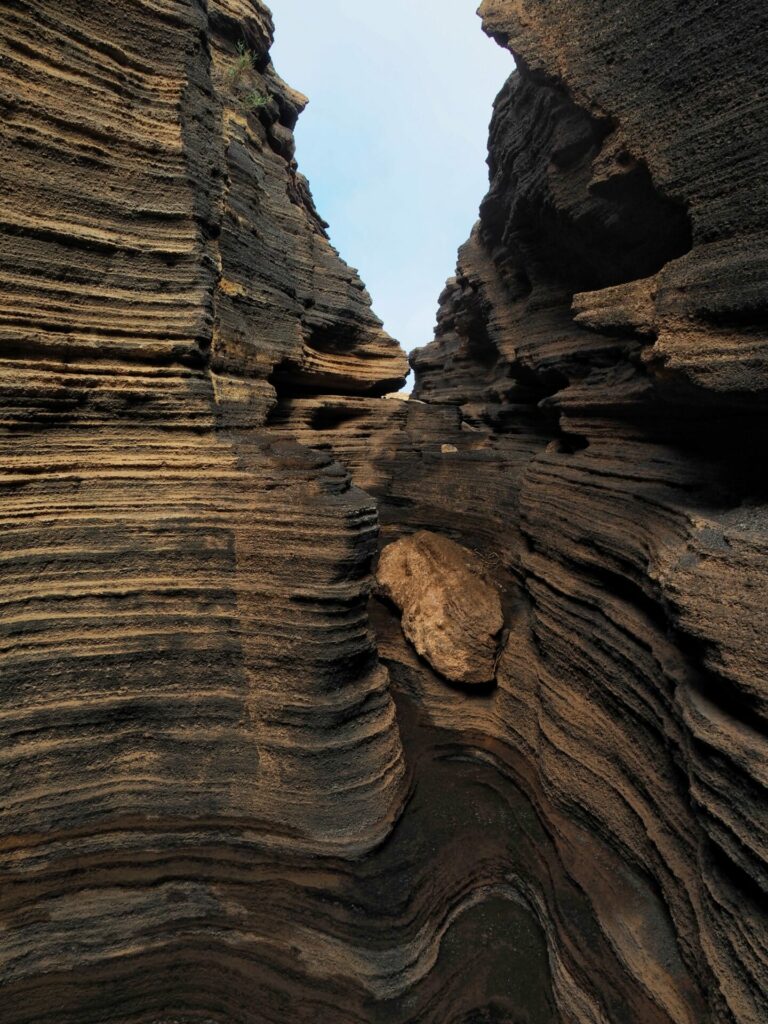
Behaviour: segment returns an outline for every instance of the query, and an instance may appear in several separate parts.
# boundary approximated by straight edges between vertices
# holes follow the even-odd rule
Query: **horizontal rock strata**
[[[679,6],[620,3],[605,11],[590,1],[486,0],[485,29],[513,51],[519,66],[496,102],[490,145],[491,188],[440,305],[436,341],[414,355],[415,402],[294,403],[276,415],[307,443],[336,453],[379,501],[384,544],[421,530],[435,531],[479,552],[501,589],[510,639],[498,667],[498,691],[473,698],[452,691],[417,658],[388,607],[375,603],[372,614],[396,692],[420,709],[464,764],[493,766],[500,794],[514,787],[531,803],[515,817],[516,850],[522,821],[538,856],[525,866],[509,851],[496,870],[537,919],[545,939],[558,1020],[580,1022],[759,1022],[768,1017],[765,902],[766,850],[765,636],[766,514],[761,448],[764,436],[766,249],[765,153],[768,76],[765,11],[760,4]],[[483,828],[473,839],[478,855],[492,840]]]
[[[280,82],[268,58],[273,24],[265,7],[247,1],[113,4],[29,1],[4,5],[0,18],[2,136],[0,354],[3,601],[0,685],[4,769],[2,775],[0,981],[3,1022],[282,1021],[289,1002],[316,1020],[360,1019],[371,957],[333,952],[355,942],[339,909],[329,923],[321,896],[346,884],[346,864],[386,838],[408,792],[402,749],[386,672],[376,657],[365,608],[378,525],[375,505],[330,458],[281,439],[265,426],[268,412],[285,391],[383,394],[400,385],[408,364],[371,311],[363,285],[332,249],[293,158],[292,127],[305,100]]]
[[[487,449],[517,450],[520,460],[500,497],[514,522],[507,534],[453,530],[457,540],[487,543],[519,601],[517,657],[499,664],[499,692],[475,726],[513,748],[571,883],[587,900],[594,925],[612,949],[606,961],[585,949],[583,920],[551,905],[550,880],[541,872],[529,895],[548,937],[557,1005],[563,1021],[759,1021],[768,1016],[765,902],[765,641],[766,506],[762,467],[753,460],[754,440],[764,434],[766,250],[765,154],[768,64],[756,36],[766,37],[764,7],[703,4],[689,14],[661,3],[617,5],[607,13],[592,3],[485,1],[485,28],[516,53],[519,69],[497,100],[491,132],[491,190],[442,300],[436,341],[415,356],[419,400],[457,409],[462,425],[485,431]],[[500,500],[476,485],[475,507]],[[469,486],[475,466],[457,441]],[[442,522],[457,525],[449,506]]]

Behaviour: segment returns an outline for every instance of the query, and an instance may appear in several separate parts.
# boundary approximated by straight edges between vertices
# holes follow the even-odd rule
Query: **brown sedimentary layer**
[[[372,312],[363,286],[330,246],[293,159],[291,128],[303,101],[278,79],[268,59],[272,21],[260,4],[136,3],[19,2],[3,7],[0,79],[3,127],[0,359],[2,474],[3,645],[0,660],[3,741],[0,966],[3,1021],[255,1019],[251,1003],[264,988],[263,1020],[283,1020],[268,992],[294,993],[280,972],[297,970],[305,941],[285,931],[324,927],[292,889],[310,886],[318,857],[356,857],[386,837],[406,794],[401,745],[385,669],[377,662],[365,609],[377,529],[376,507],[329,458],[275,438],[264,425],[289,365],[299,386],[374,394],[398,386],[407,364]],[[240,79],[264,101],[250,109]]]
[[[544,913],[559,1007],[567,1020],[760,1021],[766,1016],[765,914],[765,626],[766,519],[764,475],[746,449],[765,434],[765,183],[748,172],[766,159],[766,58],[748,37],[767,26],[761,5],[743,5],[736,16],[715,4],[700,5],[692,22],[661,4],[619,4],[604,18],[588,3],[488,2],[482,6],[486,27],[518,55],[519,68],[497,101],[491,133],[491,190],[442,302],[436,341],[415,356],[418,399],[457,407],[463,423],[486,430],[488,447],[535,450],[507,480],[506,504],[516,528],[492,538],[470,534],[510,575],[523,610],[515,617],[492,717],[494,728],[525,760],[527,777],[571,879],[587,898],[613,955],[598,965],[580,942],[581,924],[565,915]],[[621,987],[651,999],[654,1009],[628,1011],[615,1002]]]

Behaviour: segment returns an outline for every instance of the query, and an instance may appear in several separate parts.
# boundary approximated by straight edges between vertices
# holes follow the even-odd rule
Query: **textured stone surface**
[[[0,979],[3,1022],[281,1020],[280,995],[313,1005],[312,985],[288,985],[291,962],[330,962],[320,908],[303,895],[319,857],[356,857],[386,837],[407,793],[401,744],[386,672],[377,661],[365,609],[377,529],[376,506],[330,458],[274,437],[264,425],[269,410],[287,389],[377,394],[399,386],[407,365],[373,314],[361,282],[332,250],[295,163],[291,130],[304,100],[280,82],[266,55],[273,27],[265,7],[244,2],[27,2],[3,4],[0,13],[1,182],[0,187],[0,418],[3,593],[0,695],[3,770],[0,785]],[[241,84],[269,99],[248,110],[233,79],[239,44],[250,52]],[[317,1019],[331,1017],[354,996],[317,995]]]
[[[401,381],[406,363],[373,314],[359,279],[334,254],[293,158],[292,129],[304,100],[280,81],[267,58],[272,20],[258,1],[16,0],[1,7],[0,342],[2,532],[0,975],[3,1024],[277,1024],[303,1020],[328,1024],[762,1024],[768,1018],[766,950],[766,493],[763,467],[766,329],[766,7],[762,4],[500,0],[483,4],[486,28],[516,52],[519,68],[497,101],[491,132],[491,189],[442,299],[436,341],[416,354],[416,402],[381,399]],[[446,686],[413,651],[389,606],[369,597],[379,519],[382,546],[427,529],[477,552],[500,595],[509,636],[493,690],[468,693]]]
[[[458,757],[455,782],[469,765],[489,765],[496,793],[524,795],[508,832],[515,849],[494,860],[494,838],[481,828],[472,847],[535,915],[545,937],[556,1019],[568,1022],[734,1022],[756,1024],[768,1018],[766,887],[766,584],[768,511],[761,451],[765,443],[766,268],[768,66],[765,5],[561,2],[499,0],[482,5],[486,28],[515,51],[519,68],[497,100],[491,131],[491,189],[441,301],[436,341],[414,355],[417,400],[399,408],[362,399],[346,421],[337,408],[332,425],[317,404],[297,403],[278,414],[306,443],[333,450],[378,499],[385,543],[414,530],[435,530],[479,552],[501,590],[510,636],[494,693],[472,698],[452,693],[418,661],[386,605],[372,607],[381,651],[398,694],[407,694]],[[535,856],[520,858],[520,829],[531,839]]]
[[[418,653],[428,661],[434,670],[453,682],[468,684],[490,683],[494,679],[504,621],[499,593],[484,572],[482,564],[474,553],[443,536],[424,530],[387,546],[381,553],[376,574],[378,594],[396,605],[400,611],[403,631]],[[456,447],[446,445],[447,450],[458,451]]]
[[[578,945],[583,925],[547,908],[541,918],[549,937],[557,1004],[565,1020],[761,1021],[768,1016],[764,902],[766,877],[766,610],[763,601],[768,543],[764,472],[752,456],[765,437],[766,325],[766,160],[768,76],[765,5],[684,5],[485,0],[485,27],[517,54],[519,68],[497,101],[491,132],[491,190],[442,300],[436,341],[415,355],[418,399],[457,408],[462,424],[486,430],[485,448],[518,455],[497,499],[509,512],[513,529],[493,536],[489,544],[520,594],[517,649],[530,657],[501,662],[493,729],[521,754],[544,821],[572,878],[585,894],[613,953],[600,965]],[[484,536],[473,527],[456,538],[475,545]],[[467,461],[468,492],[488,493],[470,484],[476,469]],[[633,1000],[649,996],[653,1011]]]
[[[333,253],[293,159],[291,128],[304,101],[280,81],[266,56],[272,22],[258,2],[14,2],[0,9],[0,103],[2,107],[0,356],[3,603],[0,696],[3,767],[0,804],[0,1016],[5,1024],[252,1024],[465,1021],[479,1012],[510,1016],[520,1004],[536,1024],[554,1021],[544,934],[496,868],[502,863],[534,864],[537,851],[515,825],[526,800],[515,791],[496,792],[496,771],[480,762],[457,773],[444,755],[444,740],[409,693],[392,688],[376,653],[366,609],[377,533],[376,507],[324,449],[352,428],[347,452],[361,482],[386,472],[389,421],[409,404],[375,398],[399,386],[408,364],[372,313],[359,279]],[[473,857],[473,838],[493,821],[485,858]],[[251,92],[267,102],[243,107]],[[252,52],[244,70],[238,44]]]

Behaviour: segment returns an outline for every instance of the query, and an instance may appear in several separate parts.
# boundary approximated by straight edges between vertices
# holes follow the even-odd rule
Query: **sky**
[[[359,270],[387,330],[409,351],[432,340],[439,294],[455,269],[457,249],[469,235],[489,183],[486,161],[488,127],[494,99],[514,67],[511,55],[485,36],[475,10],[479,0],[267,0],[276,21],[276,42],[271,54],[277,71],[289,84],[311,98],[296,130],[298,165],[309,180],[319,212],[330,224],[331,241],[347,262]]]

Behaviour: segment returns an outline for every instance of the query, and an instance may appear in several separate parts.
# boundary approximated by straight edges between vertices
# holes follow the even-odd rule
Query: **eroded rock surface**
[[[340,1024],[760,1024],[768,1018],[766,947],[766,585],[768,504],[760,452],[765,441],[768,106],[768,8],[762,3],[560,0],[485,0],[485,27],[516,54],[519,69],[498,97],[491,130],[491,189],[441,302],[436,340],[415,355],[416,401],[381,399],[403,380],[405,360],[374,315],[359,279],[334,253],[293,157],[292,129],[304,100],[279,80],[268,57],[272,20],[257,0],[17,1],[1,9],[0,357],[3,602],[0,962],[2,1024],[281,1024],[296,1020]],[[447,535],[478,555],[501,600],[509,633],[492,691],[452,689],[417,656],[388,605],[368,598],[376,550],[422,530]]]
[[[486,575],[476,555],[446,537],[425,530],[387,546],[381,553],[376,575],[379,594],[394,603],[401,610],[403,631],[418,652],[437,672],[456,683],[479,684],[493,682],[504,620],[498,591]]]
[[[0,391],[2,618],[0,705],[3,768],[0,780],[0,1016],[5,1024],[83,1024],[88,1021],[284,1020],[279,998],[301,1002],[311,990],[286,984],[287,962],[331,957],[309,947],[324,930],[303,894],[305,873],[318,857],[357,857],[387,836],[406,796],[405,766],[392,698],[368,628],[366,604],[377,533],[376,506],[332,459],[270,434],[266,415],[286,389],[382,394],[401,384],[407,362],[372,312],[363,285],[332,249],[293,158],[292,128],[304,101],[278,78],[268,57],[273,25],[265,7],[249,0],[95,2],[31,0],[0,9],[1,208]],[[316,1018],[340,1020],[355,996],[318,996]]]
[[[327,404],[304,402],[279,412],[305,442],[335,451],[379,500],[385,544],[415,530],[443,531],[483,556],[509,610],[510,642],[497,670],[498,689],[475,700],[452,693],[415,656],[387,606],[374,604],[373,617],[396,692],[419,708],[463,764],[493,764],[500,795],[509,784],[531,802],[520,814],[537,854],[527,863],[509,849],[490,872],[533,911],[545,936],[557,1019],[570,1023],[758,1024],[768,1018],[765,896],[766,872],[766,586],[768,508],[761,451],[765,441],[768,208],[764,167],[768,152],[768,11],[763,4],[596,3],[592,0],[488,0],[482,7],[486,29],[514,52],[519,67],[497,99],[490,138],[491,189],[441,302],[435,341],[414,355],[416,403],[357,402],[347,418],[324,419]],[[481,830],[474,849],[495,849],[487,830]]]

